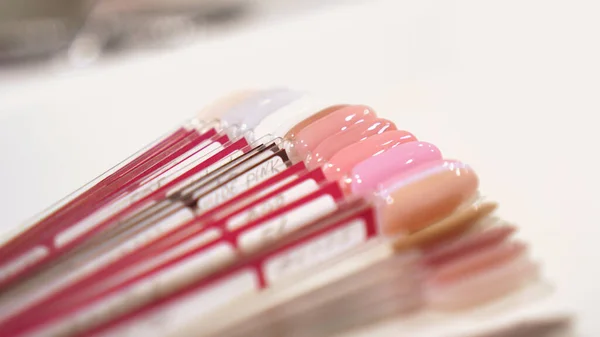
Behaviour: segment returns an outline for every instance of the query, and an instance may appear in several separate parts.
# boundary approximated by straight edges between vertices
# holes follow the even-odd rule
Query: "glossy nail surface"
[[[417,140],[410,132],[397,130],[384,133],[370,137],[361,142],[354,143],[337,152],[323,167],[323,171],[326,177],[330,180],[339,180],[349,174],[357,164],[371,160],[377,161],[375,157],[383,156],[386,152],[398,147],[405,143],[414,142]]]
[[[364,106],[349,106],[333,112],[326,116],[317,120],[298,132],[294,144],[295,151],[299,157],[304,158],[311,152],[325,139],[330,136],[346,129],[353,125],[366,122],[375,119],[376,115],[371,108]]]
[[[378,155],[358,163],[352,170],[350,174],[350,186],[353,194],[364,195],[373,192],[379,184],[391,178],[425,163],[442,159],[442,155],[438,148],[432,144],[425,142],[406,142]]]
[[[308,94],[284,106],[266,117],[255,127],[254,132],[258,137],[267,134],[271,134],[276,137],[285,137],[289,131],[301,122],[312,119],[314,115],[324,110],[328,110],[335,102],[329,99],[325,99],[312,95]]]
[[[387,131],[395,131],[397,129],[394,123],[386,119],[377,118],[371,121],[354,125],[350,127],[345,131],[339,132],[334,135],[330,136],[321,142],[316,148],[306,159],[306,163],[311,169],[324,164],[338,152],[346,147],[356,143],[361,142],[372,136],[379,135]]]
[[[402,233],[413,233],[438,222],[453,213],[457,208],[473,198],[477,194],[478,178],[475,172],[467,165],[458,161],[436,160],[419,166],[409,171],[391,178],[381,185],[376,197],[378,203],[382,229],[384,233],[391,235]]]
[[[485,202],[481,204],[476,204],[461,208],[439,222],[398,240],[393,245],[394,249],[398,251],[418,248],[427,252],[427,247],[435,247],[444,246],[444,242],[450,241],[455,242],[457,237],[463,235],[468,231],[479,225],[480,219],[486,217],[497,208],[497,204],[492,202]],[[424,253],[423,264],[432,266],[434,261],[443,261],[445,256],[455,256],[452,251],[448,252],[438,252],[437,255],[443,256],[436,258],[436,253],[430,253],[434,258],[430,260],[426,259],[428,253]],[[445,244],[450,246],[450,243]]]
[[[317,112],[311,116],[305,119],[294,126],[287,132],[284,138],[291,141],[295,140],[298,133],[305,128],[316,121],[327,116],[336,111],[349,106],[350,105],[344,104],[339,104],[341,105],[336,105],[328,107]]]
[[[237,125],[246,129],[253,129],[262,119],[286,105],[302,97],[304,94],[299,92],[279,88],[258,92],[227,111],[221,118],[228,125]]]

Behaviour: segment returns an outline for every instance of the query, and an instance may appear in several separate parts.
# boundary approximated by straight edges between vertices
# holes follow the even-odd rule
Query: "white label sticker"
[[[227,222],[227,229],[231,231],[259,218],[269,213],[303,197],[317,190],[319,185],[312,179],[309,179],[301,183],[252,207],[251,208],[232,217]]]
[[[227,182],[222,186],[199,198],[197,205],[199,211],[203,212],[213,208],[224,202],[249,189],[261,182],[271,177],[285,169],[286,166],[281,157],[277,156],[272,158],[243,174]]]
[[[177,331],[183,328],[204,315],[221,307],[241,296],[258,290],[258,282],[254,272],[250,270],[244,270],[218,283],[207,288],[201,289],[178,300],[156,309],[146,314],[107,331],[103,336],[139,337],[164,336]]]
[[[251,198],[251,200],[255,200],[272,192],[276,190],[297,179],[298,179],[298,175],[294,175],[296,174],[290,176],[263,189],[254,194],[254,198]]]
[[[3,318],[10,318],[60,290],[70,285],[103,266],[109,264],[115,257],[104,260],[94,266],[84,266],[83,269],[76,268],[69,274],[63,275],[60,280],[56,280],[50,281],[43,286],[28,292],[17,299],[3,302],[0,306],[0,312],[6,312],[11,316],[0,318],[0,322],[4,320]],[[220,238],[221,233],[219,229],[211,229],[178,245],[172,249],[166,251],[148,260],[145,260],[138,264],[132,265],[119,272],[109,279],[102,281],[102,285],[108,287],[123,280],[151,269],[165,262],[182,255],[196,248]]]
[[[68,320],[60,320],[43,328],[44,332],[48,335],[58,335],[69,334],[83,330],[101,322],[109,320],[117,315],[134,310],[155,298],[164,296],[190,283],[210,271],[216,266],[233,260],[235,256],[234,248],[226,244],[221,244],[163,270],[157,274],[144,279],[103,298],[99,301],[82,308],[76,313],[70,316]],[[187,315],[194,315],[187,306]],[[226,290],[235,291],[230,286]]]
[[[30,266],[33,265],[44,258],[49,254],[49,250],[43,246],[37,246],[16,258],[12,260],[7,264],[3,265],[0,269],[0,282],[2,282],[24,270]]]
[[[109,250],[93,257],[84,264],[70,269],[58,279],[54,279],[19,298],[18,304],[10,301],[2,304],[1,308],[8,307],[12,315],[21,311],[40,301],[54,293],[63,289],[96,271],[145,246],[159,237],[177,228],[194,217],[193,213],[187,208],[183,208],[161,220],[157,224]],[[204,236],[196,240],[208,239]]]
[[[165,175],[165,173],[173,168],[178,166],[185,162],[190,163],[188,160],[192,158],[199,159],[198,155],[202,153],[204,155],[207,153],[205,148],[213,141],[211,140],[206,140],[202,142],[170,162],[165,166],[160,168],[156,171],[152,173],[144,179],[142,181],[140,185],[144,185],[152,181],[161,176]],[[220,145],[217,143],[213,143],[213,145]]]
[[[253,228],[248,230],[238,237],[238,242],[240,249],[244,252],[249,252],[261,247],[265,244],[274,240],[321,217],[334,211],[337,207],[333,198],[329,195],[324,195],[293,209],[273,219],[260,224]]]
[[[113,261],[134,251],[139,249],[144,246],[167,233],[172,231],[194,218],[194,214],[187,208],[183,208],[175,212],[162,219],[155,224],[124,242],[115,248],[100,256],[87,262],[84,267],[93,267],[97,264],[105,265],[107,260]]]
[[[72,242],[93,229],[100,224],[108,219],[115,214],[125,209],[130,204],[128,198],[121,198],[117,203],[105,206],[66,229],[56,235],[54,241],[54,245],[56,248],[60,248]],[[141,207],[138,209],[145,209],[157,202],[151,200],[147,202]]]
[[[168,190],[167,195],[168,196],[178,191],[192,182],[198,180],[221,167],[241,156],[244,153],[240,150],[236,150],[226,157],[209,166],[209,167],[196,173],[190,177],[179,183],[174,187]]]
[[[266,261],[264,268],[265,278],[270,283],[317,265],[340,255],[359,245],[365,241],[367,236],[364,219],[355,219],[343,227],[317,237],[309,241],[273,257]]]
[[[127,195],[128,205],[143,198],[181,176],[191,168],[190,166],[213,152],[215,153],[223,149],[223,144],[216,142],[211,143],[211,144],[165,171],[161,172],[135,191]]]
[[[197,162],[205,157],[211,153],[215,153],[223,149],[223,145],[217,142],[213,142],[213,143],[204,148],[181,162],[171,169],[163,173],[155,179],[158,187],[163,186],[172,181],[183,174],[189,169],[191,165]]]
[[[185,167],[189,164],[205,156],[215,150],[222,148],[222,144],[214,142],[206,147],[203,142],[184,156],[182,157],[187,159],[172,167],[169,170],[158,173],[149,178],[138,188],[130,193],[121,196],[117,199],[102,207],[78,222],[77,224],[62,233],[56,238],[55,243],[56,247],[61,247],[82,235],[100,223],[106,220],[113,215],[123,210],[135,202],[147,196],[181,175],[186,172]],[[193,155],[191,154],[196,151],[198,152]],[[203,148],[199,151],[198,148]]]
[[[102,282],[102,285],[107,287],[125,280],[150,270],[166,262],[170,261],[206,244],[214,241],[221,237],[221,231],[217,229],[210,229],[187,240],[168,250],[162,252],[158,255],[148,259],[147,258],[133,265],[128,266],[128,267]]]
[[[243,208],[260,198],[298,178],[298,175],[292,175],[278,182],[252,194],[223,209],[217,213],[213,214],[213,219],[219,219],[235,211]]]

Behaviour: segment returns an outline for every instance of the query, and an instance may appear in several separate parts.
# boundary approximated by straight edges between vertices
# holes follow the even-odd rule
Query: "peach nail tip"
[[[353,125],[376,119],[377,117],[374,111],[367,107],[356,105],[351,105],[335,111],[322,118],[311,123],[297,133],[295,139],[295,148],[299,156],[304,157],[309,153],[314,151],[317,146],[324,140],[333,134],[343,131]]]
[[[343,149],[354,144],[362,142],[374,136],[380,135],[386,132],[397,130],[394,123],[385,119],[377,118],[367,122],[355,124],[342,131],[336,133],[330,136],[319,143],[312,154],[313,157],[317,157],[319,162],[323,162],[330,159]]]
[[[414,233],[440,221],[453,213],[467,201],[471,199],[477,192],[478,184],[478,178],[473,170],[460,168],[447,169],[447,161],[439,160],[421,165],[408,173],[396,177],[397,181],[392,181],[378,196],[378,200],[386,200],[385,204],[380,202],[380,210],[383,223],[382,227],[386,234],[409,232]],[[462,170],[460,174],[456,174],[456,170]],[[397,203],[403,207],[393,207]]]
[[[338,105],[334,105],[321,110],[315,113],[308,118],[300,122],[291,128],[286,134],[284,138],[288,139],[292,141],[296,139],[298,133],[311,124],[318,120],[327,116],[332,113],[349,106],[348,104],[340,104]]]

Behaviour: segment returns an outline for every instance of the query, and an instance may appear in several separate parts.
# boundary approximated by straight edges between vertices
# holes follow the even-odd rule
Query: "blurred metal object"
[[[68,56],[68,60],[77,63],[92,61],[106,51],[116,51],[143,46],[163,44],[183,36],[192,36],[207,25],[228,20],[237,16],[249,1],[245,0],[61,0],[0,0],[0,62],[28,60],[42,58],[51,58],[62,52]]]

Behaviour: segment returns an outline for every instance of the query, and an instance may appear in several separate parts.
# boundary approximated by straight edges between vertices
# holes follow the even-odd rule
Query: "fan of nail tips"
[[[317,336],[341,332],[386,319],[428,311],[464,312],[501,300],[539,281],[537,264],[529,257],[527,245],[511,236],[517,228],[492,214],[498,205],[479,198],[479,177],[470,165],[444,158],[439,148],[379,117],[371,107],[321,100],[304,93],[278,88],[270,90],[241,92],[219,101],[203,112],[206,119],[194,119],[119,165],[67,202],[54,208],[32,227],[2,247],[0,308],[7,313],[0,321],[0,328],[11,335],[129,335],[158,336],[211,335],[294,334]]]

